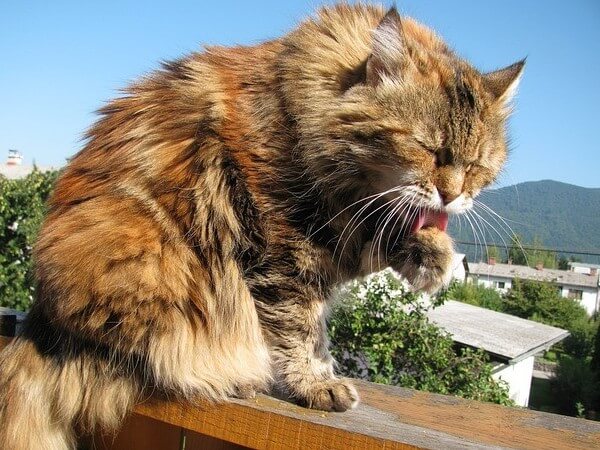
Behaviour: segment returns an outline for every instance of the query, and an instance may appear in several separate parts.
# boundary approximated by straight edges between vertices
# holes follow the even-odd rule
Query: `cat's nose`
[[[460,194],[460,192],[450,192],[442,190],[438,188],[438,192],[441,198],[444,205],[446,205],[450,203],[457,198]]]

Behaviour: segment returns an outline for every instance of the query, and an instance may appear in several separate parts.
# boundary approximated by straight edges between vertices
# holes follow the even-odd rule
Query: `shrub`
[[[34,286],[31,274],[31,253],[45,210],[44,204],[49,195],[57,176],[57,172],[42,172],[35,170],[23,179],[11,180],[0,175],[0,305],[24,311],[29,308],[34,294]]]
[[[449,298],[466,303],[497,311],[503,311],[504,308],[501,294],[494,289],[483,286],[476,283],[458,282],[454,282],[450,287],[447,294]]]
[[[594,342],[598,327],[598,322],[586,317],[587,318],[579,319],[568,325],[568,329],[571,334],[565,339],[563,344],[565,352],[573,356],[580,358],[584,358],[590,356],[594,353]]]
[[[597,324],[594,320],[589,318],[585,309],[578,303],[571,299],[562,297],[555,286],[548,283],[514,279],[512,288],[506,294],[504,304],[505,312],[525,318],[568,330],[571,335],[561,344],[565,351],[573,356],[579,357],[590,356],[593,348],[593,341]]]
[[[599,399],[600,385],[589,363],[585,359],[566,356],[562,356],[559,361],[556,372],[556,376],[551,381],[551,388],[560,413],[573,416],[580,415],[584,411],[589,417],[597,407]],[[577,407],[578,402],[583,406]]]
[[[450,336],[428,321],[426,315],[427,307],[415,293],[409,293],[390,271],[374,275],[361,282],[355,282],[341,294],[342,300],[334,310],[329,327],[333,353],[342,372],[348,376],[389,384],[503,404],[512,404],[505,384],[494,380],[491,376],[492,368],[484,351],[461,348],[457,350]]]
[[[507,293],[505,297],[505,312],[525,318],[539,321],[551,325],[567,329],[573,324],[577,322],[588,318],[586,311],[581,305],[571,299],[562,297],[556,287],[549,283],[535,281],[514,279],[512,287]]]

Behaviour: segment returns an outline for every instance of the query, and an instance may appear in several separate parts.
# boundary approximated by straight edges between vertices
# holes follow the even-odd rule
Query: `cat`
[[[460,58],[432,31],[415,21],[378,6],[340,4],[326,7],[284,37],[250,47],[213,47],[172,62],[129,87],[122,96],[101,109],[101,119],[89,130],[84,148],[67,164],[54,189],[35,250],[36,297],[21,335],[0,355],[0,447],[4,449],[73,449],[77,430],[115,429],[136,401],[156,390],[182,399],[222,401],[232,396],[248,397],[274,386],[301,405],[327,411],[344,411],[356,406],[360,397],[350,381],[336,376],[325,330],[330,293],[338,284],[390,265],[418,290],[433,292],[449,281],[453,246],[446,230],[449,215],[470,209],[475,196],[495,179],[507,158],[506,121],[525,61],[484,75]]]

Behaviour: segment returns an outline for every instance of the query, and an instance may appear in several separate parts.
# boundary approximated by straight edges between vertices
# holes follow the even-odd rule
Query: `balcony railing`
[[[87,443],[87,447],[102,450],[182,450],[217,449],[224,450],[245,448],[264,449],[319,449],[338,450],[361,449],[403,449],[424,448],[431,449],[510,448],[547,449],[585,449],[600,448],[600,423],[581,419],[427,393],[396,387],[356,381],[362,400],[357,410],[341,413],[329,413],[305,409],[283,400],[263,395],[251,400],[232,400],[228,403],[195,405],[153,398],[137,406],[117,435],[96,435]],[[0,348],[8,343],[10,338],[0,337]]]

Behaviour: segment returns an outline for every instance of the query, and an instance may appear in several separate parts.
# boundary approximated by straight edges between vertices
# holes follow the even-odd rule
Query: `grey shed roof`
[[[516,362],[545,349],[567,337],[569,332],[565,330],[502,313],[455,301],[449,300],[443,305],[427,312],[429,319],[452,335],[453,340],[461,344],[476,348],[480,348],[502,360],[510,362]]]
[[[469,263],[469,271],[471,275],[499,277],[510,279],[517,278],[531,280],[551,282],[555,284],[594,288],[598,288],[598,275],[595,276],[569,271],[553,269],[538,269],[525,266],[509,264],[501,264],[497,263],[492,265],[481,262],[479,263]]]

